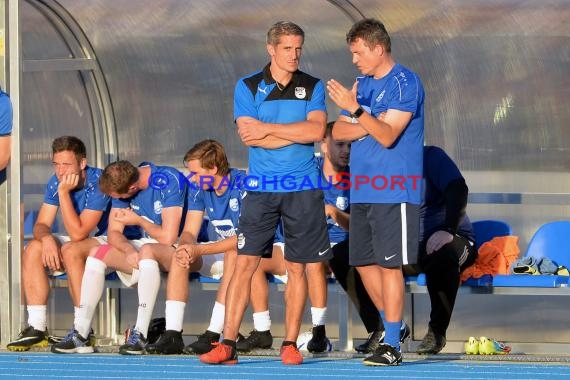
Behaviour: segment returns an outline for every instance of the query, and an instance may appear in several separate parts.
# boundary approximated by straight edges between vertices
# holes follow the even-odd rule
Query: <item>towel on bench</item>
[[[485,275],[509,274],[509,270],[512,263],[518,258],[520,251],[518,244],[519,237],[511,235],[496,237],[489,241],[482,244],[478,251],[478,256],[474,264],[462,272],[461,277],[461,282],[465,282],[468,278],[479,278]]]

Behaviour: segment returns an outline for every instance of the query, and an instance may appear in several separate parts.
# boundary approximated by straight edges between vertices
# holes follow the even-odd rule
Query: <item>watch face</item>
[[[364,111],[362,107],[360,107],[354,112],[353,117],[357,118],[361,116],[362,115]]]

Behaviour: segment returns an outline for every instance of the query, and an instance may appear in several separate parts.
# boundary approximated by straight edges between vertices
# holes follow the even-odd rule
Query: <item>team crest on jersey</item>
[[[239,208],[239,204],[237,199],[235,198],[231,198],[229,202],[230,209],[235,212],[237,212]]]
[[[295,90],[295,96],[299,99],[304,99],[306,96],[306,89],[303,87],[296,87]]]
[[[158,200],[154,202],[154,213],[157,214],[161,214],[162,208],[162,203]]]
[[[245,245],[245,238],[243,234],[241,233],[240,233],[237,238],[237,245],[239,249],[242,249]]]
[[[336,200],[336,207],[339,209],[345,211],[348,206],[348,198],[346,197],[342,197],[338,196]]]

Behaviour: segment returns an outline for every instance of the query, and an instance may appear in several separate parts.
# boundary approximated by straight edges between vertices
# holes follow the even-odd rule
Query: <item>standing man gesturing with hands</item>
[[[346,38],[352,57],[352,61],[363,75],[357,79],[350,90],[335,80],[328,80],[327,87],[330,98],[343,110],[333,129],[333,139],[353,141],[350,160],[351,173],[355,181],[351,187],[350,250],[350,264],[356,267],[367,289],[384,322],[386,334],[385,339],[370,357],[363,359],[366,365],[398,365],[402,360],[399,342],[399,334],[403,312],[404,292],[402,265],[416,263],[417,257],[422,168],[424,115],[424,90],[418,75],[394,61],[391,55],[391,41],[384,25],[376,19],[363,19],[353,25]]]

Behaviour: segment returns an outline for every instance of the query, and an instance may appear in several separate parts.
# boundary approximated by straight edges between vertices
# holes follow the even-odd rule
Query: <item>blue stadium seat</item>
[[[563,265],[570,269],[570,246],[567,241],[570,234],[570,221],[554,221],[542,225],[536,232],[529,243],[527,251],[525,256],[531,256],[536,258],[547,257],[555,262],[559,265]]]
[[[481,220],[472,222],[476,240],[476,250],[484,243],[491,240],[495,237],[500,236],[505,236],[512,235],[512,230],[511,226],[507,223],[503,221],[499,220]]]
[[[529,242],[525,257],[532,257],[537,258],[546,257],[559,264],[570,268],[570,245],[567,244],[567,238],[570,234],[570,221],[557,221],[544,224],[537,230]],[[503,275],[493,277],[493,286],[534,287],[558,287],[568,283],[568,276],[546,275]]]

